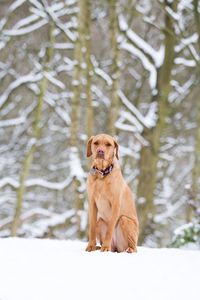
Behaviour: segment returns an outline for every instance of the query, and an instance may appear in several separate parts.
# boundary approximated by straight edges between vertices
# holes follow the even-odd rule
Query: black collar
[[[104,170],[100,170],[94,166],[94,167],[90,169],[90,174],[92,175],[96,175],[98,172],[101,176],[102,174],[102,177],[106,176],[112,172],[113,168],[113,164],[112,164]]]

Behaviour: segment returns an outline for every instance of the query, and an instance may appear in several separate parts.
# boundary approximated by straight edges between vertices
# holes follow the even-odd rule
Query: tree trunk
[[[118,25],[117,4],[117,0],[110,0],[109,2],[110,16],[110,25],[111,47],[111,57],[112,61],[111,72],[112,81],[111,90],[111,102],[109,114],[108,127],[108,133],[113,136],[116,135],[117,131],[115,125],[116,122],[119,114],[119,101],[118,97],[119,81],[120,72],[119,63],[119,57],[120,51],[119,53],[118,36]]]
[[[85,90],[86,96],[86,133],[88,138],[93,135],[94,121],[93,107],[92,98],[92,90],[91,92],[92,81],[93,71],[91,61],[91,43],[90,45],[91,37],[91,30],[90,32],[91,24],[91,0],[86,0],[85,3],[84,11],[85,20],[84,25],[85,23],[85,32],[84,41],[86,52],[85,59],[86,67],[85,71],[86,87],[86,92]]]
[[[198,181],[200,180],[200,98],[197,96],[196,100],[197,104],[197,111],[195,136],[194,157],[194,164],[192,172],[191,198],[190,205],[187,210],[187,221],[190,222],[194,216],[195,212],[197,208],[197,204],[200,199],[199,198],[199,193],[200,193]],[[200,52],[200,18],[198,10],[198,0],[194,0],[193,2],[194,8],[194,15],[195,23],[198,35],[198,48]],[[197,81],[198,83],[197,87],[199,90],[200,78],[200,69],[196,71],[198,72],[198,75]],[[199,66],[196,67],[199,68]]]
[[[90,32],[89,28],[90,24],[90,6],[89,8],[90,1],[80,0],[78,2],[78,7],[79,9],[77,19],[78,25],[77,34],[77,38],[75,44],[74,61],[75,61],[73,77],[72,86],[73,92],[71,106],[71,117],[70,140],[70,152],[79,158],[79,153],[78,149],[80,142],[79,136],[80,128],[80,123],[81,101],[82,95],[84,91],[84,86],[86,91],[87,103],[91,109],[87,113],[87,118],[92,117],[92,111],[91,104],[92,102],[90,73],[90,37],[89,39]],[[79,179],[76,175],[73,180],[74,202],[75,215],[76,219],[77,235],[78,238],[82,238],[81,221],[80,211],[83,210],[83,199],[82,195],[79,191],[80,181],[79,183]],[[89,128],[89,133],[91,132],[91,128]]]
[[[191,195],[191,200],[190,207],[188,207],[187,216],[187,220],[188,222],[192,221],[192,220],[195,215],[196,209],[197,211],[198,204],[200,201],[200,194],[199,183],[198,183],[200,179],[200,98],[197,97],[197,118],[196,123],[197,125],[195,135],[194,157],[194,164],[192,172],[192,176]]]
[[[82,0],[80,0],[79,3],[78,23],[78,27],[77,38],[75,43],[74,62],[74,68],[72,84],[72,91],[71,112],[71,118],[70,139],[70,146],[75,148],[78,144],[79,122],[80,112],[80,108],[81,86],[81,66],[82,62],[81,43],[82,30],[81,26],[82,24],[81,20],[82,16],[82,11],[81,6]]]
[[[20,224],[20,217],[22,209],[25,190],[25,182],[29,174],[30,168],[32,163],[33,157],[36,147],[36,143],[39,138],[41,134],[41,118],[43,102],[44,96],[46,92],[48,84],[48,80],[44,75],[43,77],[40,86],[40,93],[38,98],[34,121],[33,126],[33,136],[31,140],[30,141],[30,146],[28,148],[23,161],[20,177],[19,183],[19,187],[17,191],[17,198],[15,212],[13,221],[11,227],[11,233],[12,237],[17,235],[17,231]],[[47,49],[46,54],[46,60],[44,68],[44,71],[48,71],[48,64],[50,61],[52,57],[53,53],[53,48],[52,46],[54,42],[54,38],[52,33],[53,29],[51,25],[49,31],[49,39],[50,45]]]
[[[144,129],[144,138],[149,142],[148,146],[143,147],[141,151],[139,165],[140,172],[138,180],[138,189],[137,193],[138,201],[138,211],[140,223],[140,236],[139,240],[142,244],[144,241],[146,236],[152,232],[154,227],[153,220],[153,216],[155,212],[154,199],[154,192],[156,184],[157,166],[158,161],[159,157],[160,145],[160,140],[163,130],[165,123],[166,116],[168,115],[170,106],[168,101],[168,97],[171,87],[170,88],[171,72],[173,67],[174,57],[174,53],[175,37],[172,19],[165,13],[165,27],[166,27],[164,44],[165,46],[165,55],[163,64],[158,73],[157,86],[158,92],[157,96],[152,98],[152,101],[156,101],[158,105],[158,119],[157,123],[155,127],[151,129]],[[174,5],[166,1],[165,5]]]

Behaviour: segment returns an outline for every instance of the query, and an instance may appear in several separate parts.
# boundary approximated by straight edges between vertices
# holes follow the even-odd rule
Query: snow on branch
[[[31,0],[29,1],[33,6],[34,7],[30,7],[30,10],[33,14],[21,20],[17,23],[16,23],[12,29],[8,29],[3,31],[4,37],[17,36],[24,35],[34,31],[37,30],[45,25],[49,23],[49,17],[53,20],[57,27],[65,33],[71,41],[75,41],[76,38],[74,34],[70,31],[68,27],[71,26],[72,22],[68,26],[60,21],[56,14],[57,11],[62,11],[63,7],[64,4],[60,2],[61,3],[56,3],[51,6],[47,6],[46,4],[45,8],[39,1],[35,0]],[[15,4],[11,5],[10,10],[11,12],[25,1],[16,1]],[[7,20],[4,18],[5,19],[3,23],[2,23],[0,27],[3,28]],[[4,46],[3,44],[2,47]]]
[[[55,72],[51,72],[53,71],[49,72],[44,72],[44,76],[53,84],[64,90],[65,88],[65,84],[59,80],[54,77],[53,75],[55,75]]]
[[[41,20],[36,23],[34,23],[34,24],[20,29],[16,29],[4,30],[3,34],[10,36],[15,36],[27,34],[40,28],[48,23],[48,20],[42,19],[44,20]]]
[[[175,89],[175,91],[171,93],[170,92],[169,98],[169,102],[171,103],[175,101],[177,101],[179,103],[184,99],[185,99],[188,94],[190,93],[191,89],[191,88],[195,83],[196,79],[195,75],[192,75],[182,86],[176,81],[175,80],[171,80],[171,84]]]
[[[138,140],[141,145],[146,146],[148,145],[148,143],[143,137],[140,133],[141,132],[137,132],[137,130],[135,124],[132,123],[131,125],[129,124],[124,123],[125,119],[126,119],[127,115],[126,115],[122,112],[121,111],[121,115],[120,117],[115,124],[115,125],[118,129],[134,133],[134,137]],[[136,119],[133,119],[133,116],[131,116],[132,118],[132,120],[136,121]]]
[[[148,113],[144,117],[137,108],[132,104],[121,90],[119,90],[118,93],[118,95],[122,102],[128,109],[136,118],[141,124],[143,126],[147,128],[151,128],[155,126],[156,125],[157,117],[157,104],[154,102],[151,103],[149,109]],[[141,133],[141,130],[140,131]]]
[[[35,101],[34,101],[32,102],[31,102],[29,106],[28,106],[20,112],[20,116],[15,118],[9,119],[5,119],[0,121],[0,127],[4,127],[15,126],[25,123],[27,118],[31,112],[35,109],[36,105]],[[1,110],[1,116],[3,117],[7,116],[10,110],[14,110],[16,106],[15,105],[14,103],[10,103],[4,110]]]
[[[51,213],[49,215],[46,215],[47,218],[40,219],[36,221],[32,224],[31,225],[27,224],[28,223],[22,225],[21,231],[24,233],[28,232],[29,236],[34,237],[43,237],[50,232],[59,228],[64,228],[68,227],[71,222],[71,221],[75,214],[75,211],[72,209],[61,214]],[[28,215],[32,212],[27,212]],[[23,222],[24,220],[26,218],[23,218]]]
[[[158,68],[163,64],[164,56],[164,47],[162,44],[159,50],[156,50],[148,43],[133,31],[132,29],[128,28],[128,25],[123,15],[119,15],[119,24],[120,28],[125,34],[129,41],[130,42],[131,42],[145,54],[151,62],[153,62],[156,68]]]
[[[64,180],[65,181],[59,182],[52,182],[45,180],[41,178],[37,178],[31,179],[26,180],[25,185],[27,187],[38,186],[53,190],[62,190],[68,186],[69,186],[73,178],[69,177]],[[9,185],[16,189],[19,187],[19,182],[16,180],[10,177],[6,177],[0,180],[0,188]]]
[[[31,15],[22,19],[19,20],[21,21],[19,21],[14,25],[13,29],[20,29],[20,28],[30,24],[37,21],[39,19],[40,19],[38,16],[33,14],[34,15]]]
[[[19,0],[15,1],[10,5],[8,9],[8,13],[0,20],[0,31],[2,32],[7,23],[9,19],[9,17],[15,10],[26,2],[26,0]],[[0,49],[3,49],[10,40],[10,37],[5,35],[4,33],[1,37],[0,44]]]
[[[199,34],[195,33],[190,36],[186,38],[182,38],[180,44],[179,44],[175,46],[175,50],[178,54],[181,51],[186,47],[191,44],[195,44],[198,40],[198,35]]]
[[[140,133],[142,132],[144,128],[135,116],[130,112],[125,111],[121,111],[120,114],[121,117],[123,117],[123,119],[129,121],[132,125],[132,129],[133,127],[132,131],[135,132],[140,132]]]
[[[21,217],[20,223],[22,224],[24,222],[32,218],[41,217],[51,217],[52,215],[52,214],[49,210],[42,208],[35,207],[37,208],[33,208],[22,214]],[[7,217],[0,221],[0,229],[1,231],[9,227],[10,225],[13,221],[13,217]]]
[[[174,60],[175,64],[177,64],[177,65],[181,64],[187,67],[195,67],[196,65],[196,64],[195,60],[190,60],[186,59],[183,57],[179,57],[175,58],[175,62]]]
[[[36,82],[42,79],[42,74],[40,73],[36,74],[32,72],[29,73],[29,74],[22,76],[18,77],[16,80],[11,83],[0,97],[0,108],[4,105],[11,93],[20,86],[26,83]]]
[[[134,56],[140,59],[141,62],[144,68],[145,69],[149,72],[150,76],[149,77],[149,85],[152,91],[152,93],[155,91],[157,82],[157,70],[162,66],[164,59],[164,55],[165,49],[164,45],[161,45],[159,50],[156,50],[148,43],[138,35],[131,29],[129,28],[127,23],[123,15],[119,15],[119,26],[121,30],[126,38],[125,40],[122,40],[120,47],[125,50],[132,54]]]
[[[99,67],[99,63],[94,55],[91,55],[91,62],[93,66],[93,69],[96,75],[97,75],[101,78],[106,82],[108,86],[111,86],[113,81],[111,77],[103,70]]]
[[[69,158],[70,165],[69,163],[70,169],[70,176],[73,178],[77,178],[82,184],[85,180],[86,175],[81,165],[81,162],[79,157],[78,150],[76,147],[71,147],[69,151],[70,151]]]
[[[183,197],[175,203],[174,204],[168,203],[167,204],[167,209],[162,213],[158,214],[155,216],[154,217],[154,221],[157,223],[161,223],[167,219],[170,218],[175,215],[178,209],[180,209],[180,208],[183,204],[184,206],[185,200]]]
[[[66,125],[69,126],[71,122],[69,115],[66,111],[57,105],[56,104],[56,103],[52,98],[50,93],[48,91],[47,94],[44,98],[45,102],[49,105],[55,109],[55,111],[59,117],[63,120]]]
[[[35,0],[30,0],[28,1],[34,5],[34,6],[40,10],[43,10],[43,6],[39,1]]]
[[[29,209],[28,211],[22,214],[21,218],[23,221],[27,221],[25,220],[38,216],[36,217],[41,216],[49,217],[53,214],[48,210],[40,207],[36,207],[36,208]]]
[[[107,84],[109,86],[113,85],[112,84],[112,80],[110,76],[104,71],[98,67],[94,68],[94,73],[95,71],[96,75],[100,76]]]
[[[9,8],[9,12],[12,12],[22,5],[25,1],[26,3],[26,0],[16,0],[18,1],[14,1]]]
[[[14,126],[19,125],[24,123],[26,119],[25,116],[21,116],[21,117],[11,119],[1,120],[0,121],[0,128],[5,127]]]
[[[46,12],[40,9],[34,8],[36,7],[31,7],[30,10],[34,15],[34,16],[38,18],[38,17],[47,18],[47,14],[45,13]]]
[[[74,49],[74,44],[72,43],[56,43],[52,46],[54,46],[54,49],[60,49],[58,50],[63,49]]]
[[[157,71],[155,67],[149,60],[142,51],[138,49],[133,45],[129,43],[125,42],[123,42],[120,46],[120,48],[125,50],[132,54],[134,56],[139,58],[144,68],[145,69],[149,72],[150,76],[149,77],[149,85],[152,91],[155,90],[157,82]]]
[[[76,34],[75,34],[66,27],[68,26],[64,26],[66,25],[62,23],[55,13],[53,7],[50,7],[46,5],[45,8],[45,9],[49,16],[54,22],[57,27],[66,35],[71,42],[75,42],[76,40]]]
[[[108,108],[110,104],[110,99],[102,92],[100,88],[93,84],[92,87],[92,91],[100,101],[101,100]]]

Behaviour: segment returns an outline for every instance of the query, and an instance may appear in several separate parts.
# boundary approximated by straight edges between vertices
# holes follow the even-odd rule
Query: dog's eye
[[[97,141],[93,143],[95,144],[93,145],[99,145],[99,142]]]
[[[107,148],[108,147],[113,146],[109,143],[106,143]]]

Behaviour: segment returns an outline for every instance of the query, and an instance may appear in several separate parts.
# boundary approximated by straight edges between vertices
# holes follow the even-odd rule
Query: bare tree
[[[158,71],[157,88],[157,95],[152,97],[152,101],[156,101],[158,106],[158,120],[156,126],[150,129],[145,127],[143,136],[148,143],[148,145],[143,147],[140,154],[139,166],[140,174],[139,172],[137,196],[139,199],[138,209],[140,222],[140,243],[144,242],[145,235],[151,232],[151,226],[153,226],[153,217],[155,213],[154,196],[157,172],[157,166],[160,148],[160,141],[165,124],[165,120],[169,113],[170,105],[168,101],[168,98],[171,87],[170,83],[171,77],[171,73],[174,63],[174,49],[176,38],[175,36],[173,20],[166,11],[168,7],[174,9],[176,4],[175,2],[171,3],[165,0],[165,28],[164,33],[165,37],[164,42],[165,52],[163,64]]]
[[[120,65],[120,57],[119,59],[120,54],[120,50],[118,40],[118,31],[119,33],[118,26],[118,1],[114,0],[110,0],[109,3],[110,30],[111,58],[112,63],[111,66],[111,79],[112,77],[111,91],[110,95],[111,99],[109,114],[108,127],[108,133],[113,136],[116,134],[116,128],[115,124],[119,115],[119,101],[118,94],[119,86],[120,68],[119,63]]]
[[[40,84],[40,92],[38,97],[37,104],[33,126],[33,134],[27,146],[27,151],[24,158],[21,171],[19,183],[19,187],[17,191],[17,197],[16,204],[15,213],[11,228],[11,235],[16,237],[18,228],[20,225],[20,217],[22,209],[25,190],[25,184],[27,177],[28,177],[32,162],[34,153],[36,149],[37,145],[37,141],[39,140],[41,133],[41,120],[44,98],[48,85],[48,80],[46,76],[45,77],[45,72],[48,72],[49,68],[49,64],[52,58],[53,52],[54,39],[53,32],[53,26],[49,26],[49,39],[48,43],[49,43],[48,47],[46,48],[46,52],[43,70],[43,77]]]
[[[192,172],[192,179],[191,194],[192,202],[190,207],[188,210],[188,221],[191,221],[194,215],[194,211],[197,209],[199,197],[200,196],[199,192],[200,192],[198,183],[200,179],[200,101],[199,94],[196,98],[196,108],[197,106],[196,115],[196,123],[195,138],[194,159],[194,164]],[[200,52],[200,18],[198,8],[199,2],[198,0],[194,0],[193,2],[194,12],[194,17],[196,28],[198,35],[198,49]],[[200,68],[198,63],[197,70],[197,86],[199,86],[200,82]]]
[[[91,60],[91,0],[87,0],[85,1],[84,14],[84,19],[85,19],[84,23],[85,27],[84,34],[84,43],[86,51],[85,56],[85,62],[86,66],[85,71],[85,76],[86,92],[85,90],[86,98],[86,133],[89,138],[93,133],[94,131],[94,115],[93,108],[92,89],[91,91],[92,85],[92,78],[94,74],[92,65]]]

